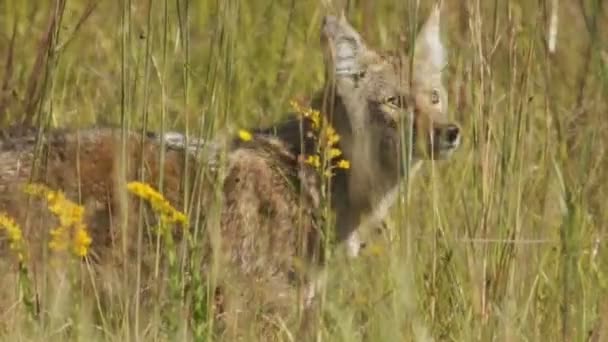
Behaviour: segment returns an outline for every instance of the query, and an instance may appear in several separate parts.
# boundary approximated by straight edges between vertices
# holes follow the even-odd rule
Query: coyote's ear
[[[420,77],[436,76],[440,75],[446,63],[446,52],[440,37],[440,8],[437,4],[433,9],[429,17],[419,33],[416,39],[414,50],[414,69],[416,74]]]
[[[361,61],[361,57],[367,49],[360,35],[347,21],[343,13],[338,17],[327,15],[323,20],[321,36],[325,51],[326,63],[328,70],[338,76],[346,76],[359,74],[363,68]]]

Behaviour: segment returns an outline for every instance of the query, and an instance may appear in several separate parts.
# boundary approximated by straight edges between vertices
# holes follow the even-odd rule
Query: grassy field
[[[446,80],[450,95],[450,117],[463,126],[463,145],[449,162],[427,162],[405,190],[389,221],[389,229],[380,236],[370,236],[370,246],[360,259],[345,261],[340,255],[330,261],[330,281],[322,302],[322,321],[317,334],[322,341],[608,341],[608,119],[608,10],[601,0],[562,1],[554,0],[445,0],[442,21],[449,62]],[[322,2],[277,0],[227,1],[20,1],[0,1],[0,125],[48,123],[53,127],[123,126],[154,131],[176,130],[192,136],[208,137],[227,130],[271,124],[285,115],[291,99],[308,99],[323,83],[323,67],[318,28],[326,10]],[[133,293],[117,291],[117,301],[103,307],[104,324],[97,324],[85,292],[72,285],[73,293],[41,299],[53,308],[39,321],[27,314],[27,302],[18,302],[0,314],[0,340],[53,340],[204,340],[209,338],[206,318],[183,320],[189,302],[172,293],[158,300],[165,314],[135,313],[136,317],[153,317],[141,325],[124,313]],[[411,35],[428,13],[432,1],[398,0],[348,1],[347,16],[372,46],[407,51]],[[288,341],[292,333],[285,331],[280,339]],[[179,276],[179,286],[192,286]],[[88,276],[82,268],[75,278]],[[7,291],[23,291],[23,284]]]

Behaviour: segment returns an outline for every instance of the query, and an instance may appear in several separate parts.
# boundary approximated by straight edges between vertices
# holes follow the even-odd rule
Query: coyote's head
[[[342,148],[354,164],[353,169],[359,164],[360,168],[378,168],[366,172],[390,177],[399,176],[401,143],[403,139],[414,160],[447,158],[460,144],[460,131],[458,126],[447,121],[447,94],[442,82],[442,71],[446,65],[445,50],[440,39],[440,10],[436,6],[417,36],[414,47],[412,76],[409,75],[410,63],[408,57],[379,53],[369,48],[360,36],[344,17],[328,16],[324,19],[321,36],[325,51],[326,71],[335,104],[328,107],[334,108],[334,123],[345,140]]]

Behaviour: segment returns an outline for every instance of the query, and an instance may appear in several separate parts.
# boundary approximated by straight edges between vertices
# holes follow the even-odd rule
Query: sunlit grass
[[[363,232],[370,242],[358,260],[332,259],[318,334],[325,341],[385,341],[420,340],[485,341],[490,340],[527,341],[607,339],[601,332],[608,323],[605,301],[608,291],[605,242],[608,217],[607,125],[606,18],[599,1],[559,2],[556,48],[553,54],[545,47],[551,10],[557,1],[464,1],[446,0],[444,31],[449,48],[446,83],[450,93],[450,115],[463,126],[463,145],[450,161],[427,163],[411,182],[409,192],[393,210],[386,232]],[[319,1],[203,1],[141,1],[105,2],[69,1],[33,2],[3,1],[0,8],[0,124],[7,125],[31,116],[43,118],[38,124],[60,127],[121,124],[127,129],[177,130],[205,140],[234,129],[271,124],[293,109],[289,99],[308,99],[322,86],[323,66],[317,30],[325,10]],[[196,264],[184,250],[200,248],[203,223],[190,223],[188,248],[181,249],[165,234],[158,244],[159,254],[172,258],[169,275],[172,290],[156,294],[157,315],[135,305],[130,287],[135,276],[124,271],[116,282],[106,284],[114,299],[100,305],[81,304],[115,323],[100,324],[58,315],[51,325],[45,316],[32,327],[31,316],[18,316],[19,301],[0,307],[0,317],[11,329],[0,328],[1,340],[61,338],[70,334],[84,339],[120,341],[151,336],[152,340],[188,340],[189,332],[202,339],[212,336],[212,299],[205,275],[193,272]],[[411,44],[410,34],[427,13],[430,3],[425,2],[415,15],[416,0],[352,2],[346,13],[371,45],[404,50]],[[50,249],[67,249],[77,256],[85,256],[93,242],[80,224],[83,213],[77,198],[65,198],[59,193],[50,197],[45,189],[34,201],[46,201],[61,223],[50,238]],[[184,199],[184,208],[170,207],[159,184],[134,183],[128,188],[148,201],[161,218],[186,226],[186,214],[210,210]],[[16,272],[15,262],[28,254],[27,236],[37,229],[35,219],[17,230],[11,217],[0,215],[0,246],[6,245],[13,256],[2,270],[8,275]],[[325,159],[338,159],[337,167],[353,167],[330,145],[324,152],[306,157],[310,165],[323,169]],[[49,304],[49,293],[37,288],[40,304]],[[236,136],[245,141],[254,138],[243,128]],[[43,283],[47,270],[37,268],[36,279]],[[314,115],[303,105],[295,111]],[[197,306],[187,318],[187,305]],[[23,300],[36,297],[28,291]],[[80,282],[92,281],[87,274]]]

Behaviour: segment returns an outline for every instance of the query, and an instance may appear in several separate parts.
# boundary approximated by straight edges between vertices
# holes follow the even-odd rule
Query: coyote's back
[[[91,260],[105,269],[109,265],[123,265],[126,260],[137,260],[138,253],[142,253],[143,270],[154,270],[154,238],[141,249],[137,244],[139,229],[145,229],[144,235],[154,237],[155,214],[144,207],[144,225],[140,220],[139,201],[126,191],[126,183],[142,179],[155,187],[162,181],[163,196],[172,206],[189,213],[190,229],[199,229],[202,235],[195,245],[204,252],[197,262],[205,279],[211,272],[212,265],[218,266],[217,293],[222,299],[220,316],[253,322],[252,315],[274,313],[286,318],[295,313],[298,285],[307,281],[295,271],[294,260],[303,260],[298,266],[307,267],[306,261],[320,258],[316,221],[313,217],[315,194],[314,174],[299,169],[297,164],[301,162],[284,142],[272,136],[258,134],[250,141],[234,141],[226,156],[225,168],[218,167],[215,159],[211,165],[192,150],[170,143],[165,148],[162,163],[160,157],[162,137],[129,132],[123,141],[120,130],[106,129],[90,129],[78,131],[55,131],[46,135],[39,145],[34,136],[24,136],[3,140],[0,149],[0,212],[16,219],[23,229],[32,263],[40,262],[49,230],[59,223],[43,203],[29,200],[23,188],[30,183],[42,183],[49,188],[63,191],[66,197],[84,206],[86,224],[92,236]],[[0,241],[2,255],[8,256],[8,241]],[[216,198],[214,190],[218,184],[222,185],[222,196]],[[293,189],[295,180],[299,182],[301,191]],[[197,205],[184,206],[184,198]],[[186,178],[192,184],[187,188],[183,186]],[[178,229],[174,237],[180,239],[182,235]],[[252,311],[245,308],[258,308]]]
[[[30,224],[24,226],[26,235],[32,234],[29,230],[38,231],[40,215],[50,214],[44,204],[29,199],[25,191],[25,185],[40,183],[46,185],[49,189],[62,191],[68,199],[81,204],[84,208],[86,221],[95,242],[94,247],[101,247],[110,242],[118,242],[121,236],[120,230],[116,228],[124,216],[122,210],[126,204],[122,202],[126,181],[147,180],[157,186],[162,172],[164,196],[178,207],[182,206],[182,181],[187,171],[183,167],[190,156],[179,151],[167,149],[164,154],[164,163],[159,163],[160,140],[150,137],[140,137],[138,133],[129,132],[122,142],[120,130],[108,129],[90,129],[77,132],[60,130],[50,132],[44,135],[39,142],[33,134],[4,139],[0,144],[0,211],[6,212],[23,224],[27,219]],[[129,215],[131,225],[138,215]],[[45,226],[54,221],[48,218]]]

